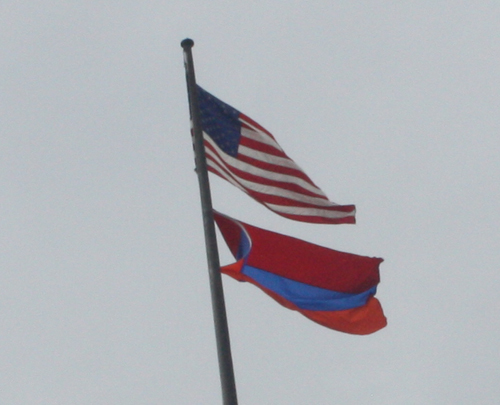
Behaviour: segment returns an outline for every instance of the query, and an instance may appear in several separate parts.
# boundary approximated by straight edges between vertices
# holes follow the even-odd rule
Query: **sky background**
[[[239,402],[244,405],[419,404],[497,404],[500,397],[500,306],[498,296],[500,284],[500,113],[500,3],[496,1],[252,1],[4,1],[0,4],[0,403],[5,405],[220,404],[221,396],[197,179],[194,170],[181,40],[191,37],[198,84],[271,130],[283,148],[335,203],[357,205],[357,224],[331,226],[299,223],[276,216],[221,179],[211,177],[214,208],[246,222],[345,252],[384,258],[378,295],[390,324],[384,329],[370,336],[353,336],[326,329],[279,305],[255,287],[223,277]],[[221,264],[233,262],[220,238]]]

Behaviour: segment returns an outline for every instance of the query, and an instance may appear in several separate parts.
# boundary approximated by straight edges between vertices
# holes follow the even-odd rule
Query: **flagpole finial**
[[[186,49],[191,48],[194,46],[194,41],[192,39],[188,38],[185,38],[181,43],[182,48]]]

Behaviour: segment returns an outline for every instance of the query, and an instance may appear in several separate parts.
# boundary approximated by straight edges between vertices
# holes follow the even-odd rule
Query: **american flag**
[[[293,220],[314,223],[335,224],[355,222],[355,205],[339,205],[329,200],[322,190],[318,188],[294,161],[290,159],[269,132],[251,119],[198,86],[198,95],[202,128],[208,169],[226,180],[243,191],[275,213]]]

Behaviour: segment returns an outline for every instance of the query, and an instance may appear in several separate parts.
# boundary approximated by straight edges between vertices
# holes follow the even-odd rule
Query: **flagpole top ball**
[[[188,38],[185,38],[181,43],[182,48],[186,49],[191,48],[194,46],[194,41],[192,39]]]

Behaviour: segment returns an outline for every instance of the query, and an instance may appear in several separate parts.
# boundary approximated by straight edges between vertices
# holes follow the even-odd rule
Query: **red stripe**
[[[347,213],[351,212],[355,210],[355,205],[347,205],[321,206],[305,202],[299,201],[284,197],[270,194],[266,194],[258,192],[252,190],[248,190],[248,194],[254,198],[254,199],[263,201],[266,203],[270,204],[286,206],[304,208],[313,208],[322,209],[326,211],[339,212],[343,212]]]
[[[301,222],[321,224],[356,224],[355,216],[353,215],[348,216],[339,218],[332,218],[317,216],[296,215],[284,213],[277,213],[286,218]]]
[[[305,181],[314,187],[320,190],[307,176],[304,172],[263,162],[240,154],[236,159],[242,162],[247,163],[257,168],[279,174],[295,177]],[[313,193],[310,191],[305,189],[294,183],[283,182],[276,180],[271,180],[231,166],[227,168],[239,176],[254,181],[258,178],[260,183],[264,184],[273,185],[287,189],[293,190],[307,195],[313,196],[327,200],[326,197]],[[212,145],[205,141],[205,149],[209,149],[223,161],[225,160]],[[211,156],[207,156],[207,160],[211,160]]]
[[[263,204],[265,203],[291,207],[308,208],[317,208],[332,212],[342,212],[346,214],[346,218],[331,218],[324,216],[301,215],[285,213],[282,213],[268,207],[270,209],[278,214],[288,218],[304,222],[323,223],[355,223],[354,213],[352,213],[355,209],[355,205],[338,205],[325,207],[314,204],[307,203],[294,200],[284,197],[256,192],[243,187],[239,181],[234,180],[244,188],[245,192],[259,203]],[[209,166],[208,170],[222,177],[216,170]],[[221,170],[228,173],[222,166]]]
[[[232,173],[239,177],[243,178],[245,180],[251,181],[256,183],[279,188],[286,190],[295,192],[303,195],[323,199],[321,200],[329,201],[325,196],[314,193],[306,189],[295,183],[291,183],[284,181],[275,180],[266,178],[232,166],[226,163],[227,166],[223,167],[226,173]],[[206,143],[206,148],[209,149],[223,161],[224,161],[223,157],[210,144]],[[221,164],[215,161],[211,156],[207,156],[208,162],[213,161],[214,164],[221,166]]]
[[[233,173],[242,178],[246,180],[265,185],[280,188],[286,190],[295,192],[306,196],[318,198],[327,201],[329,200],[325,197],[317,194],[303,188],[297,184],[280,181],[269,179],[232,167],[230,169]]]
[[[296,207],[307,208],[319,208],[327,210],[334,211],[349,212],[354,210],[354,206],[321,206],[317,204],[313,204],[305,202],[299,201],[293,199],[272,194],[263,193],[259,192],[249,189],[236,179],[233,178],[233,182],[234,181],[244,188],[249,195],[256,200],[261,203],[268,203],[272,204]],[[211,172],[218,175],[223,178],[215,168],[212,168],[209,164],[208,168]],[[220,170],[221,170],[229,176],[230,176],[230,172],[226,168],[219,166]]]
[[[276,141],[276,140],[272,134],[267,130],[259,124],[253,120],[251,118],[240,112],[240,116],[239,117],[242,122],[242,126],[243,126],[249,129],[253,130],[252,126],[267,134],[269,137]],[[245,124],[245,122],[246,122],[252,125],[250,126]]]
[[[338,218],[331,218],[326,216],[316,215],[299,215],[291,213],[283,213],[268,207],[270,209],[281,216],[303,222],[320,223],[330,224],[355,223],[355,217],[353,212],[355,209],[355,205],[349,205],[341,206],[339,205],[327,207],[319,207],[316,205],[309,204],[292,200],[286,198],[252,191],[245,188],[245,192],[251,197],[261,204],[265,203],[291,207],[304,208],[320,208],[330,212],[346,213],[344,214],[346,215]],[[209,166],[208,170],[215,174],[219,175],[215,170]]]
[[[287,167],[281,166],[266,162],[261,161],[245,155],[238,154],[237,159],[241,161],[252,165],[261,169],[276,173],[283,174],[303,179],[304,180],[315,187],[318,188],[312,181],[303,171]]]
[[[245,146],[256,151],[265,153],[286,159],[291,160],[284,152],[278,149],[271,145],[260,142],[251,138],[246,137],[241,135],[240,142],[240,146]]]
[[[326,210],[332,212],[346,213],[346,216],[342,218],[331,218],[319,215],[302,215],[282,213],[271,208],[267,207],[272,211],[283,217],[303,222],[331,224],[351,223],[355,223],[355,219],[354,214],[348,214],[354,211],[354,205],[344,205],[324,206],[312,203],[307,203],[298,201],[285,197],[253,191],[244,186],[242,183],[232,176],[238,176],[245,180],[251,181],[258,184],[275,187],[280,189],[297,193],[304,196],[319,198],[326,201],[329,201],[326,197],[317,195],[305,189],[294,183],[290,183],[267,179],[230,166],[225,164],[220,164],[207,155],[207,161],[216,165],[225,173],[244,189],[246,193],[258,202],[262,204],[273,204],[282,206],[304,208],[316,208]],[[307,176],[301,171],[285,168],[256,160],[239,154],[238,159],[263,169],[276,172],[279,174],[285,174],[300,178],[317,188]],[[204,142],[205,147],[210,150],[224,162],[224,160],[213,146],[206,142]],[[208,170],[223,178],[218,172],[209,165]]]

